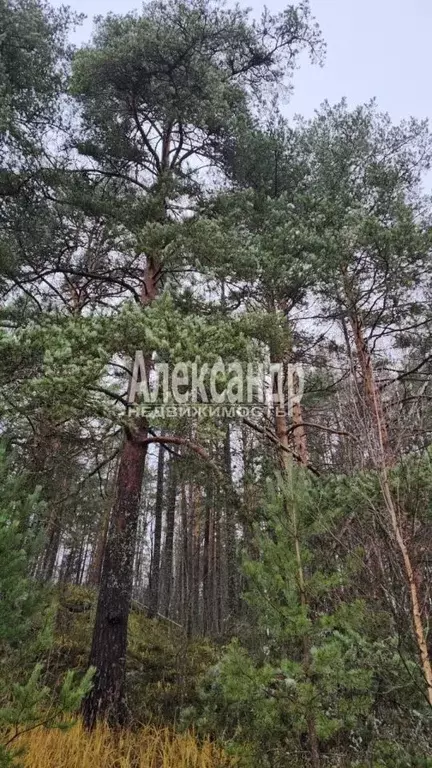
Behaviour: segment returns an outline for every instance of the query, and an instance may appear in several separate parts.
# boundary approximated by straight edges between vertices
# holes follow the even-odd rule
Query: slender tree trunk
[[[298,392],[290,391],[285,394],[282,380],[282,386],[278,386],[279,381],[275,378],[273,383],[274,409],[275,432],[279,440],[281,448],[279,452],[281,466],[284,470],[289,453],[293,450],[299,463],[305,467],[309,465],[309,455],[307,445],[307,438],[303,421],[302,407],[296,396]],[[271,362],[280,365],[281,369],[277,376],[285,379],[281,367],[285,368],[284,360],[288,357],[287,350],[283,353],[270,350]],[[285,397],[292,402],[292,429],[289,428]],[[299,383],[296,376],[292,376],[291,387],[297,387]],[[293,447],[291,447],[289,435],[292,434]]]
[[[92,549],[91,558],[87,574],[87,583],[91,586],[98,587],[100,584],[104,554],[108,535],[110,519],[110,512],[113,505],[113,498],[114,484],[113,480],[117,475],[119,464],[119,456],[117,456],[114,464],[109,467],[106,481],[108,489],[103,507],[102,515],[100,515],[98,527],[96,534],[96,540],[92,545]]]
[[[189,598],[190,570],[189,554],[190,556],[189,539],[186,491],[185,483],[183,481],[181,489],[180,505],[181,521],[181,602],[180,606],[181,610],[181,624],[188,629]]]
[[[224,534],[222,507],[220,496],[220,488],[216,493],[219,498],[217,517],[217,533],[215,545],[216,550],[216,593],[217,599],[216,603],[217,607],[217,634],[220,635],[222,633],[227,614],[227,606],[225,598],[226,593],[224,581]]]
[[[147,604],[146,601],[148,597],[148,572],[144,572],[144,549],[149,516],[151,514],[148,495],[141,500],[135,547],[134,569],[133,580],[133,587],[136,592],[138,600],[141,600],[143,595],[145,595],[144,603]]]
[[[78,586],[82,585],[86,571],[86,568],[89,550],[89,537],[87,537],[87,538],[84,550],[80,573],[78,575]]]
[[[194,620],[195,616],[194,591],[196,568],[195,528],[196,524],[196,513],[193,483],[189,483],[187,490],[185,487],[184,500],[184,515],[187,520],[185,553],[186,561],[187,587],[187,595],[186,618],[187,635],[191,637],[195,631]]]
[[[427,638],[421,615],[421,604],[418,586],[418,578],[413,565],[407,545],[404,538],[396,506],[391,491],[387,468],[384,464],[380,472],[381,485],[394,536],[398,546],[402,559],[410,597],[412,622],[423,674],[426,685],[426,693],[429,704],[432,708],[432,666],[427,642]]]
[[[253,472],[253,463],[251,459],[250,435],[243,425],[241,431],[242,447],[243,477],[243,496],[240,508],[240,521],[242,525],[243,539],[248,556],[251,560],[255,560],[259,559],[259,553],[256,542],[254,538],[253,524],[255,519],[256,501],[255,486]],[[244,583],[244,576],[242,576],[242,583]],[[240,589],[240,593],[244,590]]]
[[[75,569],[76,565],[77,555],[77,550],[75,545],[72,545],[71,549],[66,556],[62,559],[60,576],[59,579],[62,582],[66,584],[72,582]]]
[[[354,285],[345,268],[342,268],[342,274],[345,298],[345,304],[348,309],[348,318],[352,333],[361,373],[366,406],[375,424],[378,441],[378,452],[382,451],[387,464],[391,458],[387,424],[385,416],[381,394],[375,380],[372,358],[367,341],[361,312],[358,307],[356,297],[357,293]]]
[[[211,567],[211,583],[212,587],[211,594],[212,620],[212,632],[215,637],[220,634],[220,591],[219,572],[219,556],[220,552],[219,547],[220,522],[217,505],[218,495],[216,490],[216,502],[212,516],[211,543],[212,550]]]
[[[192,635],[198,632],[200,621],[200,583],[201,561],[201,501],[199,489],[196,484],[191,484],[190,493],[190,499],[191,521],[190,527],[191,545],[191,561],[192,565],[191,580],[190,610],[191,633]]]
[[[236,507],[234,501],[234,491],[232,481],[231,444],[230,426],[227,423],[224,444],[224,461],[228,487],[225,496],[225,544],[226,574],[228,617],[230,623],[237,616],[239,600],[237,570],[236,520],[235,519]]]
[[[108,535],[110,515],[108,509],[106,509],[102,517],[100,528],[98,532],[96,542],[93,551],[88,576],[88,584],[95,587],[100,585],[103,561],[106,545]]]
[[[375,421],[380,449],[382,448],[387,459],[387,462],[390,461],[390,449],[388,431],[381,394],[376,383],[371,356],[365,336],[363,324],[359,315],[353,312],[350,316],[350,321],[361,371],[362,375],[365,398],[368,409]]]
[[[195,576],[196,566],[195,539],[196,513],[194,502],[194,488],[193,483],[189,483],[187,490],[187,496],[185,492],[186,513],[188,518],[187,529],[187,558],[186,562],[188,587],[187,610],[187,632],[188,638],[192,636],[195,630],[194,623],[195,614],[194,595]]]
[[[157,482],[155,506],[155,523],[153,553],[151,564],[149,583],[149,609],[148,614],[150,618],[155,617],[158,612],[159,600],[160,569],[163,506],[164,463],[164,456],[165,450],[162,444],[160,445],[158,454],[157,475]]]
[[[412,624],[425,683],[428,702],[432,707],[432,665],[429,653],[426,634],[421,616],[421,599],[418,585],[419,579],[412,561],[408,546],[404,536],[404,526],[401,517],[402,513],[398,508],[392,494],[388,469],[394,462],[394,458],[389,442],[387,424],[381,394],[375,380],[372,358],[365,336],[362,320],[350,293],[347,287],[347,281],[345,277],[345,287],[350,306],[350,322],[363,379],[365,399],[375,425],[377,438],[377,463],[383,497],[393,535],[399,550],[403,566],[406,582],[409,590]]]
[[[176,456],[172,455],[169,462],[167,498],[166,503],[166,515],[165,538],[162,559],[162,582],[161,611],[162,615],[167,616],[169,615],[173,582],[173,565],[174,543],[175,517],[177,490],[177,477]]]
[[[82,536],[78,553],[75,565],[74,583],[78,585],[80,584],[80,581],[82,569],[82,565],[87,545],[87,537]]]
[[[211,557],[211,526],[212,504],[211,491],[209,486],[207,486],[205,502],[205,517],[204,530],[203,553],[203,631],[204,635],[208,634],[211,628],[210,593]]]
[[[304,466],[309,466],[309,455],[307,445],[307,436],[305,430],[303,419],[303,411],[300,401],[295,400],[293,404],[292,414],[293,428],[293,440],[295,452],[299,458],[300,463]]]
[[[48,532],[48,539],[43,562],[42,565],[42,576],[44,580],[49,581],[53,578],[56,562],[60,544],[61,534],[61,519],[58,508],[51,513]]]
[[[280,444],[279,454],[280,462],[287,485],[291,492],[291,498],[286,500],[286,512],[291,524],[295,556],[297,567],[297,586],[301,605],[306,613],[308,609],[308,604],[298,525],[298,518],[293,489],[293,469],[292,465],[293,459],[289,451],[289,432],[284,404],[275,402],[275,431]],[[312,768],[320,768],[321,763],[315,718],[313,711],[307,718],[308,741]],[[305,634],[303,638],[303,667],[306,677],[310,677],[311,659],[311,643],[309,635]],[[304,434],[304,442],[297,445],[297,452],[301,458],[301,465],[307,466],[308,461],[307,454],[306,438]],[[297,418],[301,420],[301,411],[297,411]],[[306,451],[303,455],[298,451]]]

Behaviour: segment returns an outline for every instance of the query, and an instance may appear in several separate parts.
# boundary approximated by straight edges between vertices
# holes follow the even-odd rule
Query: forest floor
[[[23,765],[27,768],[227,768],[236,764],[225,757],[220,749],[208,741],[199,743],[192,733],[178,734],[167,728],[148,727],[116,733],[103,726],[99,726],[91,734],[87,734],[79,722],[66,731],[56,730],[37,729],[22,736],[17,744],[25,749]]]
[[[131,721],[134,726],[149,725],[171,728],[178,723],[180,712],[196,702],[198,688],[202,675],[218,661],[220,649],[207,638],[188,638],[186,632],[174,623],[159,619],[148,619],[143,611],[134,606],[129,619],[127,669],[127,697]],[[96,599],[95,593],[89,589],[68,586],[59,596],[54,635],[54,642],[44,663],[47,674],[47,683],[53,685],[69,669],[85,672],[88,662]]]
[[[78,721],[66,729],[47,729],[40,727],[23,734],[15,743],[18,749],[23,748],[22,764],[26,768],[224,768],[235,765],[234,761],[227,758],[219,747],[209,741],[199,741],[194,734],[176,729],[181,710],[196,700],[198,683],[202,673],[217,661],[218,649],[206,639],[189,640],[180,627],[166,621],[148,619],[143,611],[135,608],[130,616],[127,674],[127,687],[132,729],[114,732],[101,724],[89,735]],[[54,642],[44,662],[48,684],[55,685],[69,668],[83,673],[87,667],[95,605],[95,593],[87,588],[67,587],[55,595],[58,602],[54,632]]]

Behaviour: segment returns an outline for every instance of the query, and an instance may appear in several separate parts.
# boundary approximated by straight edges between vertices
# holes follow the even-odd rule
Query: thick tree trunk
[[[121,454],[117,482],[117,492],[112,513],[101,577],[101,581],[89,664],[96,668],[93,688],[83,703],[82,712],[86,728],[93,728],[98,719],[106,719],[113,724],[122,724],[126,721],[125,680],[127,641],[127,631],[133,584],[133,562],[141,492],[147,447],[129,435],[125,439]],[[139,437],[144,436],[144,427]]]
[[[116,481],[115,501],[112,510],[102,569],[97,609],[93,633],[89,664],[96,668],[93,688],[83,702],[82,711],[84,722],[87,728],[93,728],[98,719],[107,719],[114,724],[121,724],[126,719],[125,686],[128,619],[132,597],[135,545],[139,519],[139,508],[148,444],[141,442],[148,437],[148,426],[145,419],[137,418],[132,430],[126,432],[120,457]],[[160,268],[154,258],[148,256],[143,278],[141,301],[143,308],[152,303],[156,297]],[[146,375],[149,376],[151,357],[145,360],[147,366]]]

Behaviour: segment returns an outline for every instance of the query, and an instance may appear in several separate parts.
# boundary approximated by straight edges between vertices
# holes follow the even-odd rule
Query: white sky
[[[419,118],[432,116],[432,104],[430,78],[432,71],[432,48],[431,44],[432,20],[432,0],[323,0],[311,0],[312,9],[321,27],[327,46],[326,62],[322,69],[304,64],[297,74],[294,95],[289,108],[308,117],[326,97],[332,104],[345,95],[351,107],[375,97],[381,110],[389,112],[395,121],[414,115]]]
[[[332,104],[346,96],[351,107],[376,96],[380,109],[388,111],[395,121],[412,115],[419,118],[432,116],[432,100],[430,79],[432,72],[432,0],[320,0],[310,0],[313,13],[320,25],[327,45],[327,57],[323,68],[312,66],[305,59],[295,76],[295,93],[286,109],[288,114],[299,113],[309,117],[326,97]],[[141,6],[136,0],[69,0],[69,4],[76,10],[87,14],[87,20],[76,36],[79,42],[88,39],[92,26],[92,16],[109,12],[123,13]],[[281,0],[271,0],[267,4],[272,12],[280,11],[286,4]],[[254,0],[249,4],[257,16],[264,5]]]

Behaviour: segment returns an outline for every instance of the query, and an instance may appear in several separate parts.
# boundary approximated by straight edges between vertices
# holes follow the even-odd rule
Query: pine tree
[[[0,729],[2,736],[0,747],[0,765],[5,768],[15,764],[15,757],[20,755],[14,750],[14,743],[22,732],[39,724],[49,727],[61,727],[61,722],[65,715],[76,712],[82,699],[90,691],[93,669],[89,670],[81,680],[77,680],[74,671],[67,672],[59,691],[54,691],[44,685],[42,664],[37,663],[25,681],[17,681],[17,669],[25,671],[36,651],[50,644],[50,608],[48,598],[40,587],[32,581],[30,572],[38,547],[38,542],[35,532],[35,523],[42,511],[39,488],[30,493],[27,478],[17,472],[13,456],[9,455],[5,445],[0,443],[0,646],[3,663],[0,681]]]
[[[84,132],[77,146],[99,164],[88,174],[114,180],[114,212],[118,216],[119,204],[124,209],[124,223],[131,233],[134,252],[144,264],[139,267],[140,303],[145,312],[152,304],[169,272],[171,220],[177,216],[186,196],[187,208],[194,208],[200,180],[196,162],[204,159],[215,167],[222,167],[222,148],[231,128],[233,109],[238,119],[248,114],[252,91],[258,95],[271,78],[280,82],[284,67],[291,72],[300,39],[303,47],[311,49],[320,42],[306,5],[288,8],[284,15],[273,17],[267,13],[260,27],[249,23],[247,12],[221,10],[209,3],[155,3],[145,6],[142,17],[109,17],[99,22],[91,48],[81,50],[75,58],[72,88],[82,105]],[[144,418],[126,432],[119,465],[116,493],[106,548],[90,662],[98,668],[95,687],[85,705],[85,719],[89,726],[108,713],[114,722],[125,719],[124,685],[127,626],[132,588],[133,558],[143,475],[149,440],[148,423]],[[153,350],[149,350],[148,369]]]

